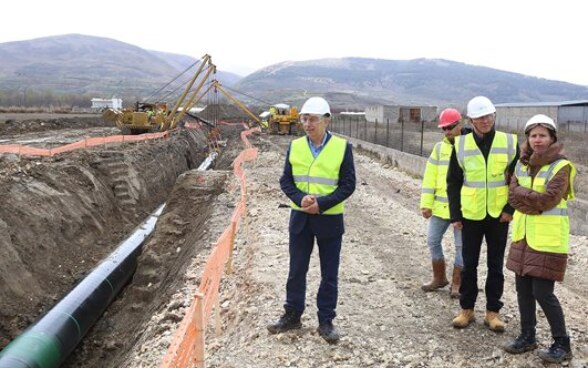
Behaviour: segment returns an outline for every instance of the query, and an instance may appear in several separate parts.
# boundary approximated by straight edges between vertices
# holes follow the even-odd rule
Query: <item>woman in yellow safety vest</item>
[[[535,336],[536,320],[536,301],[540,305],[549,323],[554,343],[547,349],[539,351],[538,356],[548,362],[560,363],[571,358],[570,339],[566,329],[564,315],[558,299],[554,293],[554,281],[563,281],[569,247],[569,223],[567,201],[574,198],[573,184],[576,173],[575,166],[562,155],[563,146],[557,139],[557,126],[551,117],[540,114],[534,116],[526,123],[525,130],[526,140],[509,189],[509,202],[515,209],[512,232],[512,241],[506,266],[510,270],[515,272],[517,297],[520,315],[521,333],[517,338],[505,346],[506,352],[517,354],[536,349],[537,345]]]

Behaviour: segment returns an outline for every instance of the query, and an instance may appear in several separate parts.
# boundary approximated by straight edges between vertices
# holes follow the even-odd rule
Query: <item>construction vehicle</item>
[[[239,108],[244,112],[259,126],[263,126],[260,118],[252,112],[240,101],[232,95],[222,87],[221,83],[216,80],[214,80],[209,88],[209,89],[214,88],[214,92],[219,91]]]
[[[302,130],[299,120],[299,114],[296,107],[291,107],[286,104],[277,104],[270,107],[269,111],[270,115],[268,120],[269,130],[270,134],[293,135],[298,135]]]
[[[232,102],[243,111],[265,131],[269,131],[270,134],[295,135],[301,134],[303,131],[301,124],[299,121],[299,114],[296,107],[291,107],[286,104],[280,104],[272,105],[268,111],[264,112],[258,116],[251,112],[246,106],[227,91],[216,79],[209,88],[214,87],[215,91],[219,91]]]
[[[154,131],[164,131],[175,128],[195,104],[200,101],[206,92],[198,96],[200,90],[211,73],[216,72],[216,66],[212,64],[210,55],[204,55],[201,60],[199,67],[172,108],[170,109],[166,102],[138,102],[131,108],[125,108],[121,110],[109,108],[102,115],[103,119],[114,123],[124,133],[139,134]],[[201,77],[199,82],[194,88],[195,82]]]

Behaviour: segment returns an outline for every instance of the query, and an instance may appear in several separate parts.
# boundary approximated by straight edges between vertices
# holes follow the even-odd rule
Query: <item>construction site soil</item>
[[[179,130],[165,139],[136,143],[115,144],[63,154],[52,158],[32,158],[0,155],[0,344],[1,349],[60,299],[161,203],[167,203],[151,237],[145,243],[133,280],[113,303],[63,366],[70,368],[158,367],[197,289],[202,268],[220,233],[228,226],[239,192],[230,164],[243,147],[239,138],[240,126],[224,126],[222,130],[227,143],[210,171],[194,171],[208,153],[206,130]],[[514,278],[507,270],[502,314],[508,325],[505,334],[492,333],[481,324],[485,301],[482,290],[476,308],[477,322],[465,330],[454,330],[450,322],[460,305],[445,291],[423,293],[419,286],[430,277],[430,260],[426,242],[426,223],[419,210],[420,181],[363,152],[355,151],[358,187],[348,202],[341,266],[338,316],[335,322],[343,334],[339,345],[328,345],[316,334],[316,292],[320,273],[316,253],[312,260],[308,278],[307,310],[300,330],[271,336],[264,326],[281,315],[288,264],[288,200],[280,191],[278,181],[283,165],[284,155],[292,136],[253,135],[250,139],[259,150],[257,161],[245,164],[247,180],[247,213],[238,231],[233,262],[236,271],[222,279],[220,297],[220,325],[210,320],[206,338],[206,365],[214,367],[545,367],[533,352],[515,356],[504,353],[500,346],[517,335],[519,327]],[[562,304],[572,341],[574,357],[569,367],[588,367],[588,238],[574,235],[571,240],[571,252],[566,280],[555,287]],[[41,148],[85,138],[118,133],[96,116],[66,119],[49,117],[33,122],[12,121],[0,125],[0,144],[23,142]],[[551,343],[547,321],[539,310],[538,339],[542,347]],[[449,263],[454,259],[450,236],[445,237],[444,246]],[[485,281],[485,257],[481,257],[478,280]]]

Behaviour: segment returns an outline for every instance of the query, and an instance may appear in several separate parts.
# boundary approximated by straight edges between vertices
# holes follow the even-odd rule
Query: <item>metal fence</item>
[[[560,133],[577,133],[584,134],[588,133],[588,121],[561,121],[561,120],[557,122],[558,128]],[[507,132],[517,133],[523,131],[526,123],[528,119],[497,119],[496,123],[497,125],[497,129]]]
[[[442,141],[443,135],[436,123],[431,121],[409,122],[400,122],[388,119],[383,122],[368,122],[363,115],[353,115],[335,114],[329,126],[329,130],[350,137],[391,148],[404,152],[425,157],[429,156],[436,142]],[[558,134],[558,140],[564,143],[566,155],[576,163],[588,165],[588,155],[585,148],[588,134],[583,132],[584,125],[560,124]],[[517,134],[520,144],[526,139],[522,129],[518,131],[509,129],[497,123],[496,129]]]
[[[333,118],[330,124],[329,129],[334,132],[368,142],[395,149],[404,152],[426,157],[430,155],[435,143],[442,139],[442,135],[435,122],[428,122],[424,121],[416,122],[399,122],[388,119],[383,122],[368,122],[363,115],[346,115],[336,114]]]

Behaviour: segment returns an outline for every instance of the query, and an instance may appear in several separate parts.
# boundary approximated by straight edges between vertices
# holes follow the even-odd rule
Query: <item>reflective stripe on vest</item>
[[[517,136],[497,131],[496,132],[486,161],[475,141],[474,132],[456,138],[455,142],[456,156],[458,163],[464,174],[464,181],[461,190],[461,208],[464,219],[472,220],[483,220],[487,214],[495,218],[499,217],[508,199],[508,192],[507,173],[509,164],[513,161],[516,154]]]
[[[306,194],[310,194],[319,197],[331,194],[338,187],[340,168],[344,157],[347,141],[341,138],[332,135],[315,159],[313,156],[306,136],[297,139],[292,141],[289,156],[289,161],[292,167],[292,173],[296,187]],[[344,211],[344,203],[342,202],[321,213],[323,214],[342,214]],[[291,201],[291,207],[297,211],[301,208]]]
[[[543,212],[539,215],[528,215],[516,210],[513,217],[512,236],[513,241],[519,241],[526,238],[527,244],[532,248],[538,251],[542,251],[554,253],[567,253],[569,249],[569,221],[567,205],[567,201],[574,198],[574,194],[572,189],[566,198],[562,198],[558,205],[551,209]],[[573,188],[573,184],[576,173],[576,170],[572,163],[563,159],[553,161],[550,165],[543,165],[540,170],[533,179],[528,172],[528,167],[518,162],[515,171],[516,177],[520,186],[532,189],[540,193],[544,193],[550,180],[555,176],[559,170],[568,165],[570,166],[569,187]]]
[[[442,142],[438,142],[435,146],[427,162],[422,182],[420,208],[428,208],[432,210],[432,214],[443,219],[450,219],[448,203],[446,178],[450,159],[453,148],[453,145],[445,138]]]

